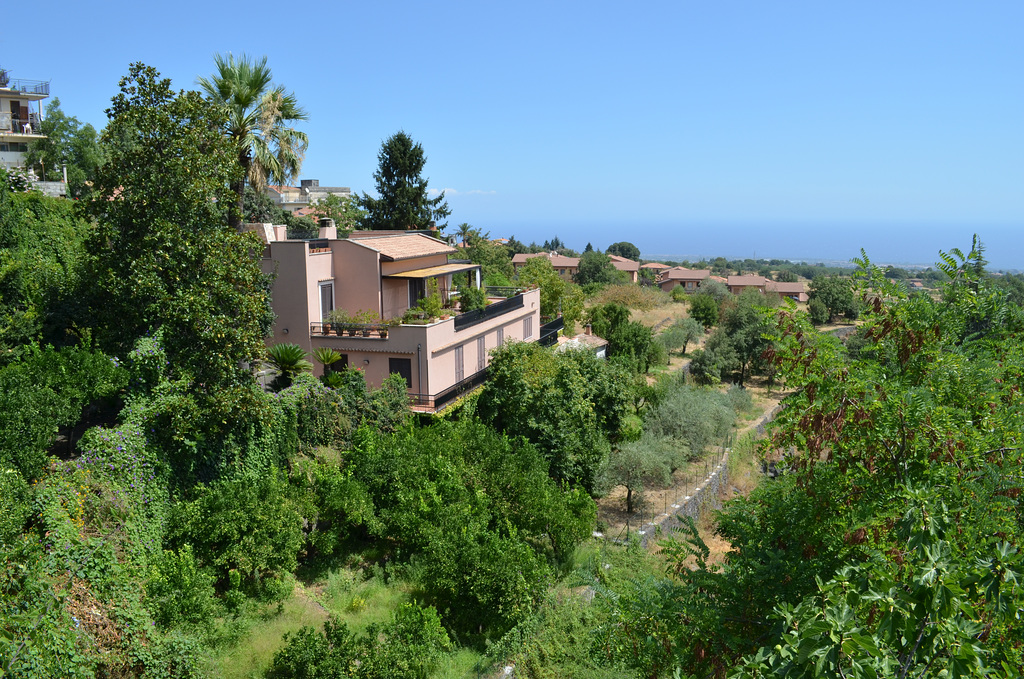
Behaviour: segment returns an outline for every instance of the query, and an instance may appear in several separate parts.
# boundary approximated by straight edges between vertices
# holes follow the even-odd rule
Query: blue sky
[[[875,260],[932,263],[939,249],[968,248],[974,231],[981,233],[994,267],[1024,268],[1024,39],[1024,2],[657,2],[653,3],[551,2],[200,3],[187,0],[175,3],[37,2],[35,30],[5,31],[1,64],[16,78],[48,80],[66,112],[102,128],[107,106],[130,62],[145,61],[185,89],[212,72],[214,53],[267,55],[277,81],[294,91],[309,113],[310,147],[301,176],[369,192],[381,141],[401,128],[424,146],[430,187],[448,189],[452,226],[465,221],[497,235],[541,241],[555,234],[577,249],[629,239],[645,253],[848,259],[864,247]]]

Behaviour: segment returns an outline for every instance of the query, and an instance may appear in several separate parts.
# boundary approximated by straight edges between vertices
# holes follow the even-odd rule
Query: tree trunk
[[[241,168],[241,175],[237,180],[230,182],[230,190],[236,194],[236,201],[234,207],[229,209],[228,221],[229,225],[237,231],[241,231],[241,226],[244,220],[244,191],[246,180],[249,174],[251,160],[247,150],[238,153],[238,161]]]
[[[633,490],[631,486],[626,486],[627,492],[626,502],[627,506],[627,513],[632,514],[633,510],[633,503],[632,498]]]

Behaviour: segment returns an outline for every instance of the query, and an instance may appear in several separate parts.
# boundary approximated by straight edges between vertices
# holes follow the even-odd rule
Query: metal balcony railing
[[[341,336],[386,339],[389,333],[390,326],[384,323],[324,322],[310,322],[310,334],[317,336]]]
[[[543,346],[551,346],[557,343],[558,332],[564,328],[564,318],[558,317],[551,322],[541,325],[538,343]]]
[[[10,112],[6,112],[0,111],[0,132],[6,133],[27,134],[40,135],[40,120],[37,114],[32,113],[28,119],[15,116]]]
[[[23,79],[10,79],[8,83],[4,87],[13,91],[39,95],[49,95],[49,82]]]
[[[498,302],[489,305],[483,309],[465,312],[455,317],[454,321],[456,333],[460,331],[505,314],[516,309],[524,308],[524,298],[522,294],[519,294],[514,297]]]
[[[439,410],[450,402],[483,384],[487,380],[488,368],[484,369],[446,389],[436,394],[424,394],[410,393],[409,397],[411,405],[431,408]]]

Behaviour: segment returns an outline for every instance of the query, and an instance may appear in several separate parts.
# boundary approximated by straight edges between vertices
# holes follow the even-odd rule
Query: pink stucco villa
[[[474,285],[480,286],[480,268],[474,263],[449,259],[457,251],[446,243],[423,233],[364,231],[339,239],[333,226],[321,227],[318,240],[286,240],[283,226],[249,225],[267,244],[261,261],[264,272],[275,274],[271,299],[277,318],[269,343],[296,343],[310,353],[319,347],[329,347],[342,355],[341,364],[363,369],[368,385],[379,386],[390,373],[400,374],[406,381],[414,406],[429,411],[447,402],[454,394],[482,383],[490,350],[510,340],[536,341],[551,328],[540,324],[540,290],[489,290],[486,309],[459,314],[453,309],[450,317],[420,324],[403,324],[398,319],[431,289],[434,280],[443,299],[450,304],[456,301],[451,276],[465,271]],[[344,328],[324,322],[333,309],[343,309],[351,315],[369,311],[384,321]]]

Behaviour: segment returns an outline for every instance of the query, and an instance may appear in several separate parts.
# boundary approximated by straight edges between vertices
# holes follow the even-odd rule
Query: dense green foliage
[[[73,202],[45,197],[38,192],[14,193],[9,191],[5,182],[0,182],[0,365],[19,358],[29,344],[38,340],[61,344],[75,339],[66,332],[69,320],[80,306],[81,265],[85,252],[85,243],[91,232],[91,226],[80,215]]]
[[[809,293],[809,302],[815,305],[817,317],[811,319],[820,322],[822,314],[821,310],[822,306],[827,313],[827,318],[823,322],[831,322],[837,317],[841,315],[848,320],[856,320],[859,312],[858,305],[854,295],[853,282],[848,278],[842,278],[831,276],[818,276],[812,280]]]
[[[610,303],[593,307],[589,310],[588,321],[596,335],[608,340],[608,354],[619,363],[626,366],[633,372],[646,373],[653,362],[656,349],[651,329],[636,321],[631,321],[629,309],[617,303]]]
[[[575,283],[582,286],[593,285],[606,285],[621,282],[623,278],[622,274],[614,267],[608,255],[593,250],[585,253],[580,257],[578,268],[574,278]]]
[[[58,98],[54,98],[46,107],[46,114],[37,133],[46,137],[31,141],[25,159],[26,167],[37,168],[39,178],[49,181],[63,181],[65,167],[66,173],[68,197],[78,199],[88,197],[99,167],[104,163],[104,157],[95,128],[89,124],[82,125],[78,119],[63,112]]]
[[[121,82],[121,92],[113,99],[104,136],[110,158],[99,174],[97,197],[89,207],[99,223],[90,243],[91,322],[104,349],[122,357],[139,337],[165,329],[163,345],[178,375],[210,387],[237,383],[246,374],[239,364],[252,364],[264,354],[263,340],[271,320],[266,281],[253,255],[261,246],[254,234],[239,234],[227,226],[220,204],[229,204],[228,180],[237,173],[231,144],[219,131],[224,115],[194,92],[174,94],[169,80],[161,79],[155,70],[137,63]]]
[[[606,255],[615,255],[636,261],[640,259],[640,249],[632,243],[624,241],[614,243],[608,246],[606,250]]]
[[[944,253],[939,267],[948,276],[940,302],[921,295],[910,297],[865,258],[861,259],[863,289],[873,304],[867,316],[866,345],[850,360],[838,340],[814,333],[805,317],[784,311],[774,356],[790,387],[798,389],[775,421],[761,453],[785,470],[779,480],[761,485],[748,499],[735,501],[719,516],[719,533],[735,547],[721,567],[707,563],[707,549],[694,532],[687,541],[667,544],[671,578],[637,583],[637,595],[617,606],[621,622],[615,637],[623,643],[645,643],[646,652],[628,659],[643,674],[723,675],[730,668],[741,677],[1012,676],[1021,665],[1024,642],[1017,617],[1024,604],[1020,493],[1020,393],[1024,362],[1019,335],[1024,326],[1020,309],[982,278],[984,260],[978,243],[970,254]]]
[[[541,292],[541,315],[545,317],[554,317],[561,315],[565,322],[566,333],[573,334],[576,323],[583,319],[584,297],[579,287],[563,279],[557,272],[547,257],[532,257],[518,271],[518,279],[521,285],[533,285],[539,287]]]
[[[389,623],[372,625],[363,635],[357,636],[350,632],[344,622],[329,619],[325,624],[323,634],[308,626],[300,630],[274,658],[272,667],[268,675],[272,679],[354,678],[369,679],[421,679],[428,676],[442,655],[453,647],[435,609],[407,604],[398,609]]]
[[[719,321],[719,307],[718,303],[713,296],[706,294],[698,294],[691,296],[690,301],[689,316],[706,328],[709,328],[717,325]],[[678,290],[682,288],[675,288]]]

